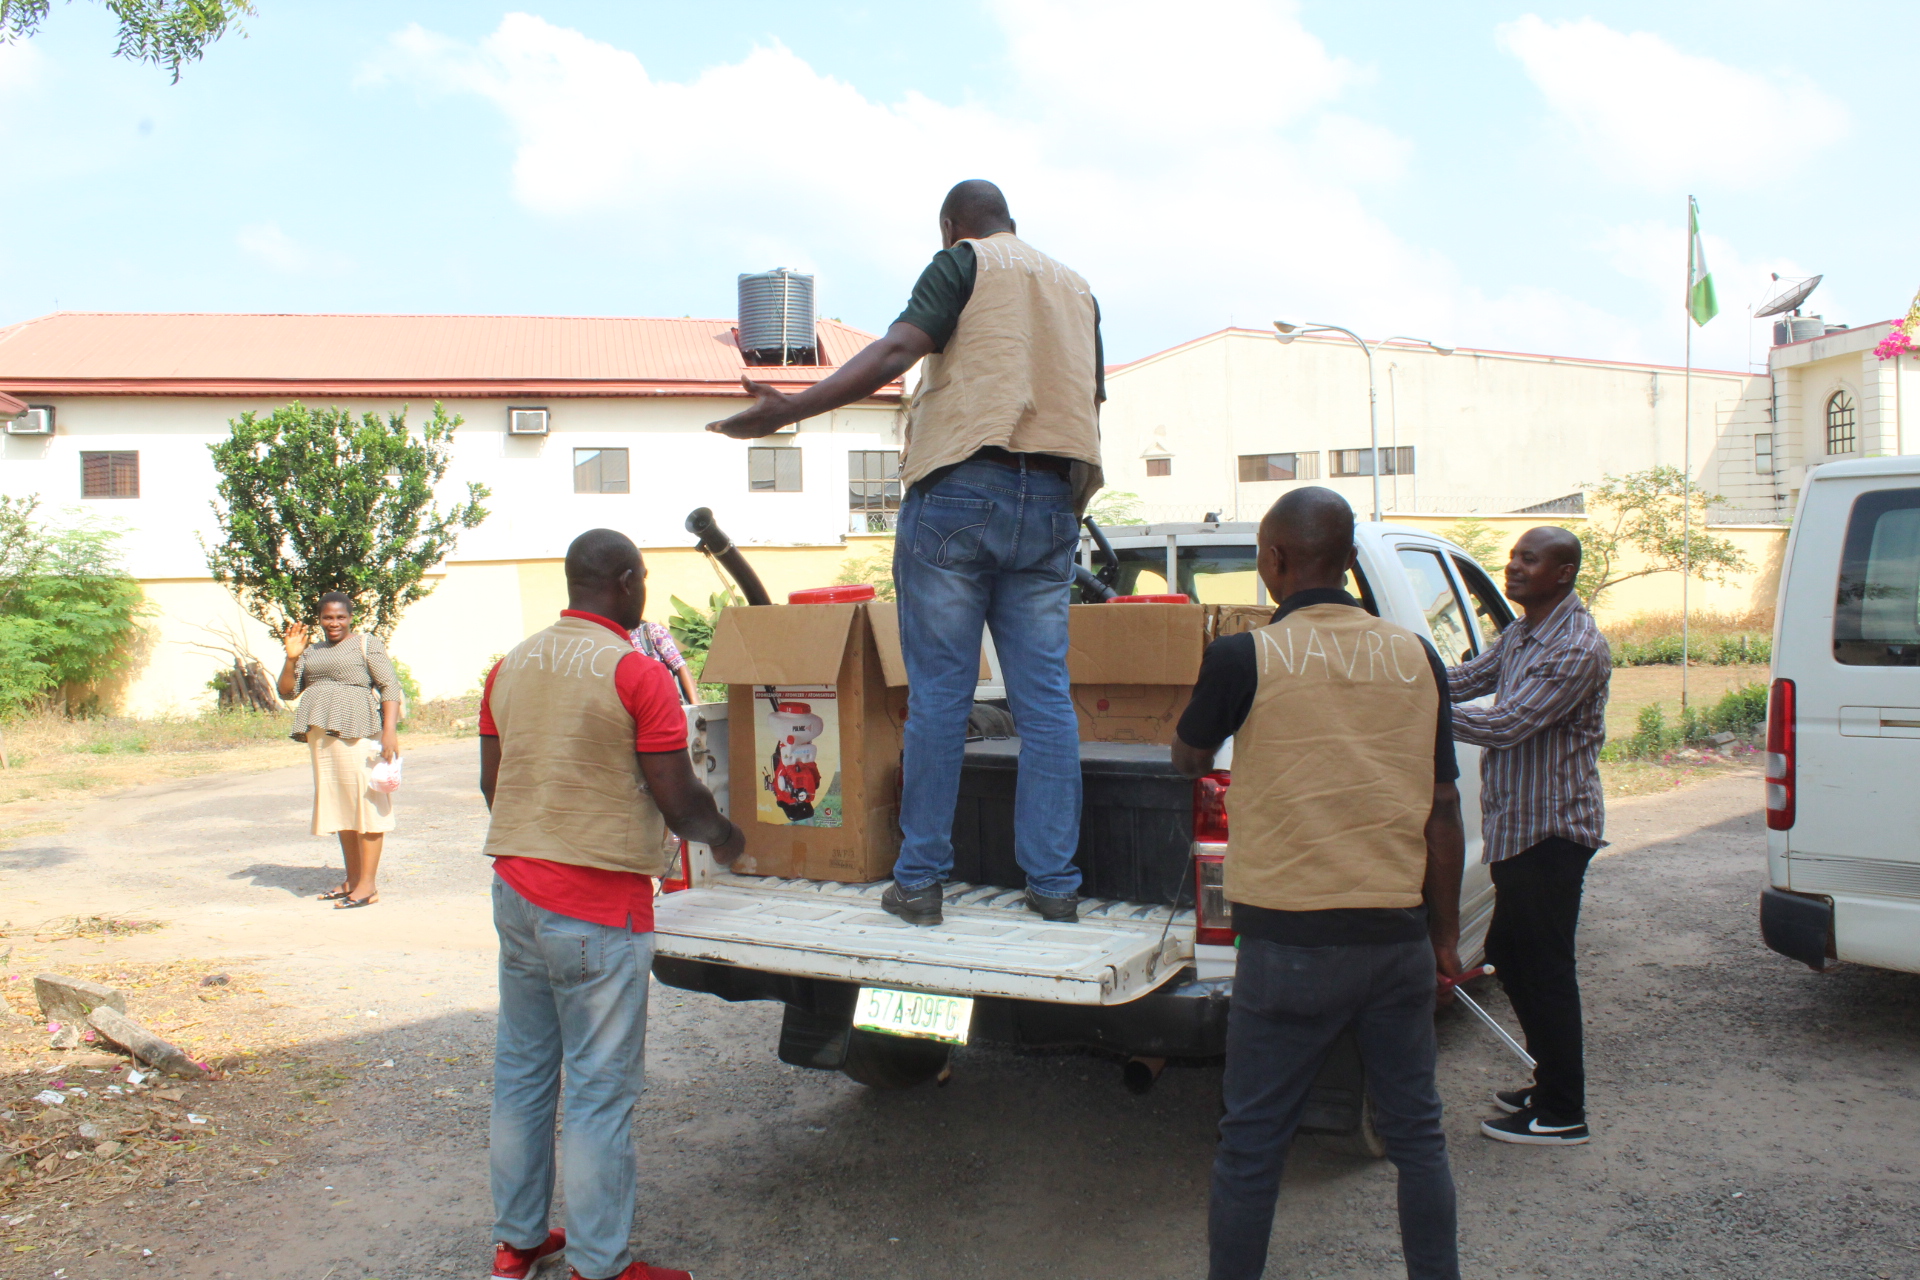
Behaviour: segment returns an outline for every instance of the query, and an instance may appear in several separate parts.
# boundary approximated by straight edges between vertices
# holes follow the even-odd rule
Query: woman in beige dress
[[[352,630],[352,601],[344,593],[330,592],[320,598],[319,625],[325,640],[309,645],[307,625],[291,623],[284,634],[286,661],[277,683],[283,701],[300,695],[291,738],[309,745],[315,784],[312,834],[338,833],[346,873],[340,888],[321,896],[339,909],[364,907],[379,901],[376,880],[385,833],[394,828],[393,795],[369,786],[369,771],[375,757],[392,762],[398,755],[396,728],[401,709],[401,689],[391,660],[380,638]]]

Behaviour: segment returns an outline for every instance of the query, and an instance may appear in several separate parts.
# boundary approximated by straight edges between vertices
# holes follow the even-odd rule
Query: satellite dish
[[[1814,290],[1824,278],[1821,274],[1794,283],[1773,297],[1754,313],[1755,318],[1777,315],[1796,310]]]

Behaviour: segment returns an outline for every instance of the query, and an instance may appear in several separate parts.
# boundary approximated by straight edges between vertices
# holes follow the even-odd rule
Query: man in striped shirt
[[[1482,1123],[1483,1133],[1498,1140],[1539,1145],[1573,1145],[1590,1140],[1585,1114],[1582,1018],[1575,957],[1575,937],[1586,868],[1603,841],[1604,807],[1598,764],[1611,669],[1609,646],[1574,590],[1582,556],[1578,539],[1565,529],[1545,525],[1528,531],[1515,544],[1505,571],[1505,594],[1525,611],[1486,653],[1447,672],[1457,740],[1482,747],[1483,854],[1498,894],[1485,951],[1512,1003],[1537,1066],[1534,1084],[1496,1093],[1495,1102],[1507,1115]],[[1469,705],[1469,701],[1494,692],[1492,705]]]

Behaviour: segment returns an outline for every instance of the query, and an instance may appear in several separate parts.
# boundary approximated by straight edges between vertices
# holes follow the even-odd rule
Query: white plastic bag
[[[376,792],[391,793],[399,790],[402,780],[402,757],[397,756],[390,762],[380,760],[374,763],[369,773],[369,787]]]

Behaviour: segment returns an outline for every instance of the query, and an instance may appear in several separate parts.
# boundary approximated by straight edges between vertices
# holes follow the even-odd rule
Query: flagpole
[[[1694,252],[1696,240],[1694,214],[1694,197],[1688,196],[1688,286],[1683,307],[1683,324],[1685,328],[1685,367],[1683,405],[1683,528],[1682,675],[1680,701],[1683,718],[1689,704],[1690,633],[1690,576],[1691,442],[1691,382],[1692,292],[1695,269]]]

